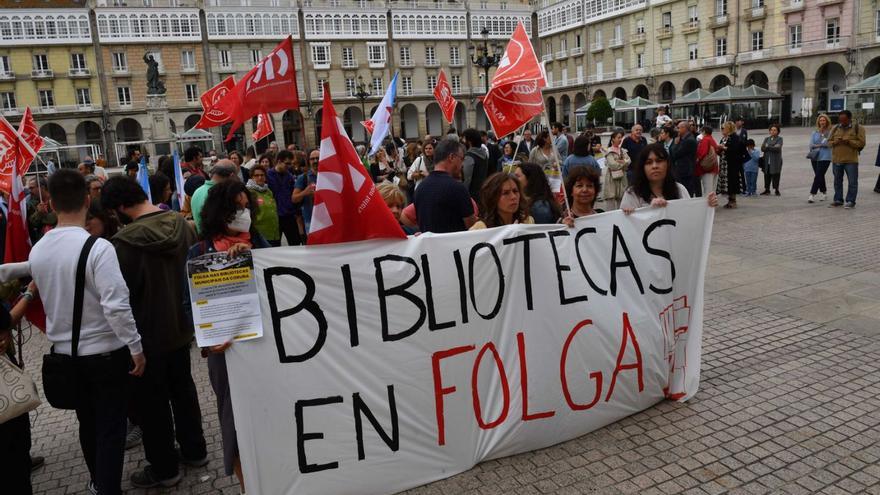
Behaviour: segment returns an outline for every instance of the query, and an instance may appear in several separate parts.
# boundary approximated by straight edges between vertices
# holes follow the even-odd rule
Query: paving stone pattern
[[[546,449],[482,463],[466,473],[405,492],[411,495],[458,494],[665,494],[777,493],[880,494],[880,195],[871,192],[876,176],[873,149],[864,151],[860,194],[857,209],[827,208],[827,202],[808,205],[805,198],[813,175],[804,159],[808,131],[787,128],[781,197],[740,198],[738,210],[718,210],[706,286],[706,323],[700,392],[687,403],[664,402],[585,436]],[[35,454],[45,455],[48,464],[33,474],[37,494],[84,493],[88,475],[80,456],[74,414],[42,406],[32,418]],[[131,489],[129,493],[239,493],[235,480],[223,475],[219,426],[204,361],[193,352],[193,372],[201,399],[211,462],[204,468],[184,469],[185,479],[174,489],[144,491]],[[33,373],[48,345],[42,335],[34,335],[26,347],[26,359]],[[145,463],[141,447],[126,453],[125,478]],[[869,144],[875,142],[880,129],[868,128]],[[760,143],[759,131],[752,137]]]

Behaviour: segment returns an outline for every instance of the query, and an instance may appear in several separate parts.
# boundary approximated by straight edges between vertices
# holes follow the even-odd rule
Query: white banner
[[[703,283],[714,215],[703,199],[673,201],[664,209],[642,209],[629,216],[614,212],[576,220],[576,227],[519,225],[457,234],[424,235],[404,241],[376,241],[324,246],[266,249],[253,252],[265,332],[265,338],[233,344],[227,355],[236,426],[248,494],[390,494],[465,471],[481,461],[541,448],[574,438],[651,406],[665,397],[685,400],[698,391],[703,310]]]

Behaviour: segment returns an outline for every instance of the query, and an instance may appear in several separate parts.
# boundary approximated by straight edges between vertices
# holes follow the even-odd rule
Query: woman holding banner
[[[689,198],[689,193],[683,185],[675,181],[669,169],[669,155],[662,143],[655,143],[647,146],[640,155],[639,160],[640,166],[633,168],[633,184],[626,190],[621,201],[620,207],[624,214],[630,215],[638,208],[649,206],[659,208],[665,207],[669,200]],[[706,196],[709,207],[714,207],[718,206],[717,194],[713,191]]]
[[[564,184],[570,210],[566,211],[560,221],[570,227],[574,228],[574,219],[604,212],[604,210],[594,208],[595,202],[601,190],[601,178],[598,171],[591,167],[585,166],[576,166],[570,169]]]
[[[519,181],[512,175],[501,173],[496,173],[487,178],[480,189],[481,211],[480,219],[469,230],[477,230],[513,224],[535,224],[534,219],[528,215],[528,210]]]
[[[628,185],[627,178],[627,172],[631,163],[631,158],[626,149],[621,146],[625,135],[621,129],[617,129],[612,132],[609,143],[609,147],[605,152],[605,162],[606,166],[605,181],[606,188],[604,198],[606,202],[605,205],[608,210],[613,210],[618,208]]]
[[[233,180],[223,182],[212,187],[209,192],[201,213],[203,240],[190,248],[188,260],[207,253],[227,251],[231,258],[249,249],[270,247],[256,229],[254,221],[256,213],[256,204],[251,193],[242,182]],[[226,362],[224,352],[231,346],[231,341],[224,344],[203,349],[202,353],[207,359],[210,382],[217,398],[218,415],[220,422],[225,473],[229,475],[235,474],[244,493],[243,478],[235,428]]]

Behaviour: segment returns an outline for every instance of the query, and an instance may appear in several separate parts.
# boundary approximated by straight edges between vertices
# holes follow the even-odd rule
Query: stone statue
[[[143,59],[148,66],[146,76],[147,74],[147,95],[163,95],[166,93],[166,89],[163,83],[159,79],[159,64],[153,58],[152,54],[146,53]]]

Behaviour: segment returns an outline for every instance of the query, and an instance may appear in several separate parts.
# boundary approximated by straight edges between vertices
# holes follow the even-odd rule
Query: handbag
[[[98,237],[92,235],[86,240],[77,263],[72,326],[71,356],[55,353],[53,346],[49,354],[43,355],[42,371],[44,392],[47,400],[51,406],[57,409],[75,409],[78,402],[77,371],[77,360],[82,318],[86,265],[89,253]]]
[[[807,159],[812,161],[816,161],[818,158],[819,152],[819,148],[814,148],[810,150],[806,156]]]
[[[5,423],[37,408],[41,403],[36,385],[30,375],[17,366],[4,354],[0,354],[0,424]]]
[[[713,172],[717,164],[717,155],[714,148],[710,147],[707,153],[700,161],[700,165],[701,169],[705,172]]]

